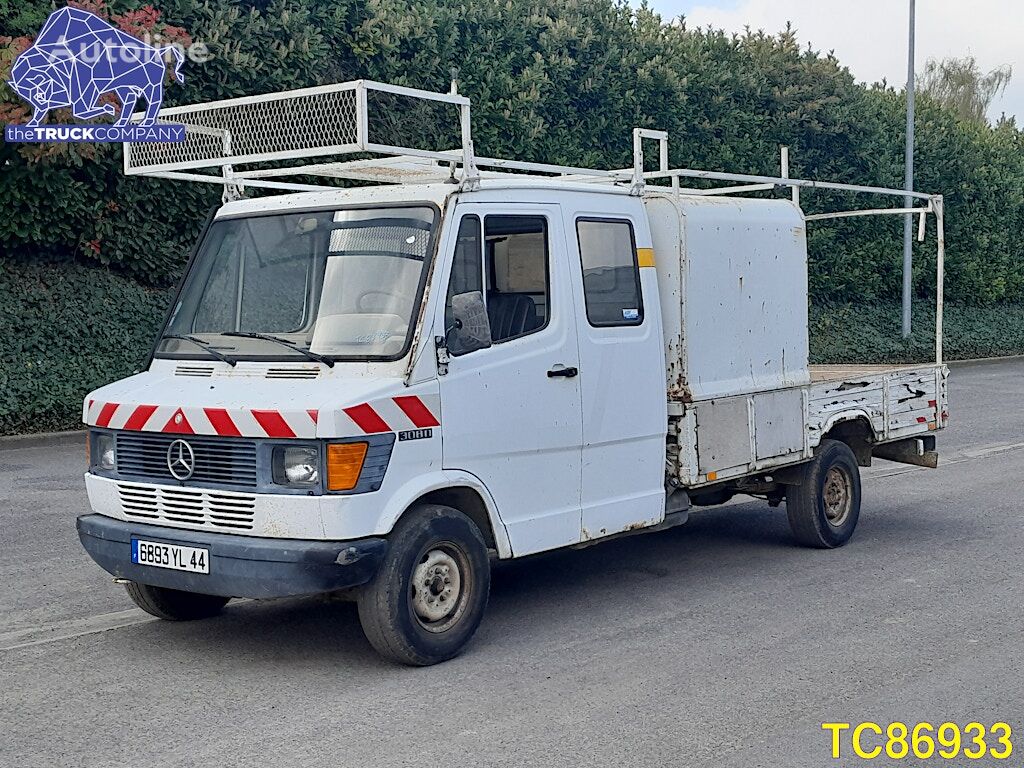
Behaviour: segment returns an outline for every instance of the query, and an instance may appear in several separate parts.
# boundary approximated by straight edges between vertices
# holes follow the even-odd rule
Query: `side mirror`
[[[452,326],[446,330],[446,343],[451,354],[460,355],[491,346],[491,332],[488,318],[481,291],[473,291],[452,295],[452,313],[454,321]]]

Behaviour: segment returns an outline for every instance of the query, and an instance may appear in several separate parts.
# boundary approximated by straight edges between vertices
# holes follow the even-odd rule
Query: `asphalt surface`
[[[855,760],[832,761],[822,721],[1007,721],[1024,740],[1024,662],[1021,651],[1024,556],[1019,485],[1024,473],[1024,359],[955,367],[951,377],[951,427],[940,436],[941,467],[930,471],[881,462],[864,474],[863,512],[855,540],[838,551],[809,551],[793,546],[783,512],[754,501],[697,513],[681,528],[500,565],[495,574],[489,613],[471,646],[455,661],[423,670],[392,666],[378,659],[360,632],[354,605],[322,598],[232,603],[221,618],[177,625],[151,620],[80,550],[73,519],[85,510],[82,438],[0,441],[0,766],[198,766],[575,765],[799,766],[854,765]],[[1024,762],[1024,744],[1002,765]]]

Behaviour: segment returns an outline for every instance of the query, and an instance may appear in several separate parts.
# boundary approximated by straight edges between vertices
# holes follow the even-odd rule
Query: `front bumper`
[[[235,597],[266,598],[316,594],[362,585],[373,577],[387,550],[387,539],[377,537],[346,541],[319,541],[264,538],[187,530],[121,521],[97,514],[78,516],[77,527],[83,547],[99,565],[114,576],[149,585],[197,593]],[[132,537],[209,549],[209,574],[198,574],[131,563],[131,541]]]

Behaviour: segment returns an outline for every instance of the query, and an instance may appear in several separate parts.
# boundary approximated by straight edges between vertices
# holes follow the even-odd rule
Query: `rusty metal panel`
[[[835,371],[836,379],[817,381],[810,387],[808,426],[812,446],[817,445],[828,430],[839,422],[855,418],[865,418],[871,425],[876,441],[880,442],[908,435],[925,433],[941,428],[946,424],[941,415],[946,412],[945,367],[928,365],[922,367],[884,370],[883,366],[867,367],[859,374],[855,371]]]
[[[684,320],[686,309],[683,300],[683,289],[686,269],[684,232],[682,212],[676,201],[666,196],[652,196],[644,199],[654,250],[666,356],[667,395],[670,401],[689,402],[690,398],[686,374],[686,341],[684,335]]]
[[[690,392],[696,401],[808,384],[807,261],[805,230],[801,213],[790,201],[734,198],[683,197],[680,204],[685,223],[685,251],[683,335],[685,340],[685,371]]]
[[[757,460],[794,453],[799,453],[803,450],[805,429],[803,407],[803,394],[801,388],[756,394],[753,399],[754,409],[755,453]]]
[[[698,463],[700,475],[733,467],[748,465],[752,462],[748,398],[744,396],[700,402],[695,408],[696,416]]]

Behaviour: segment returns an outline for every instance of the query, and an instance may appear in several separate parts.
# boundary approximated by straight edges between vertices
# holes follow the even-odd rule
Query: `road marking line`
[[[949,457],[944,457],[940,454],[939,468],[961,463],[966,461],[985,458],[1024,448],[1024,442],[1001,444],[963,450]],[[870,469],[862,474],[867,478],[875,478],[888,477],[927,469],[927,468],[914,465],[907,465],[903,467]]]
[[[137,625],[161,621],[135,608],[88,617],[70,619],[39,627],[31,627],[0,633],[0,652],[50,643]],[[236,598],[231,601],[232,607],[252,602],[250,598]]]
[[[71,619],[40,627],[32,627],[0,633],[0,651],[7,651],[34,646],[135,625],[158,621],[137,608],[121,611],[83,618]]]
[[[968,449],[961,452],[964,456],[972,458],[981,458],[1017,449],[1024,448],[1024,442],[1019,442],[1015,443],[994,445],[975,449]]]

